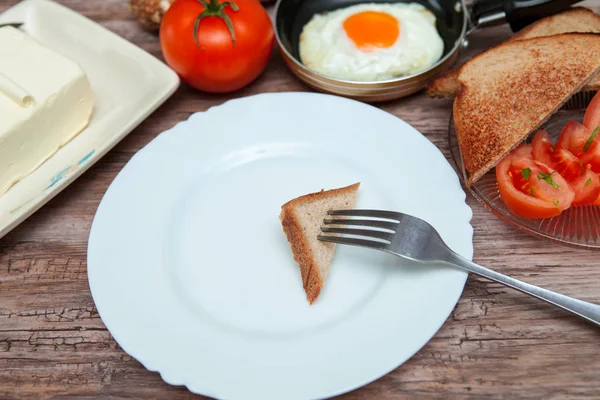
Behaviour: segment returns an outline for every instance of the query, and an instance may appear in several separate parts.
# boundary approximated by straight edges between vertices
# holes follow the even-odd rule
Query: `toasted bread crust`
[[[576,32],[581,33],[600,33],[600,16],[588,9],[583,7],[571,7],[565,11],[546,17],[531,24],[519,31],[507,39],[506,42],[531,38],[535,37],[556,35],[556,34]]]
[[[511,150],[518,145],[533,131],[537,129],[573,95],[600,71],[600,34],[586,33],[566,33],[557,35],[531,38],[501,44],[491,52],[485,52],[471,59],[461,67],[458,79],[460,86],[453,107],[453,116],[463,161],[466,181],[468,187],[492,168]],[[562,55],[560,59],[554,57],[555,52]]]
[[[459,88],[459,84],[457,79],[460,71],[460,66],[450,70],[439,76],[427,84],[425,91],[428,96],[432,98],[453,98],[457,93]]]
[[[307,203],[309,203],[317,198],[322,198],[328,196],[336,196],[341,194],[345,194],[355,192],[359,187],[361,183],[356,183],[342,188],[326,190],[322,189],[321,191],[304,195],[291,200],[285,203],[282,207],[284,209]]]
[[[600,89],[600,73],[599,73],[586,84],[584,86],[581,90],[581,92],[590,91],[599,91]]]
[[[304,235],[301,227],[294,213],[293,208],[284,206],[280,217],[284,232],[291,246],[294,259],[300,266],[303,286],[310,304],[314,302],[319,295],[324,282],[320,276],[314,262],[309,245]]]
[[[324,280],[315,264],[315,261],[311,249],[296,215],[295,210],[297,206],[314,201],[315,199],[330,196],[336,196],[355,192],[361,184],[357,183],[345,187],[307,194],[291,200],[284,204],[281,211],[280,218],[285,235],[292,248],[293,257],[300,267],[303,285],[309,303],[312,304],[318,297],[324,284]]]
[[[562,33],[575,32],[585,33],[586,32],[596,33],[600,32],[600,16],[586,8],[580,7],[573,7],[565,11],[542,19],[519,31],[497,46],[486,51],[490,51],[499,46],[513,41],[526,39],[535,37],[548,36]],[[425,93],[430,97],[435,98],[452,98],[456,96],[459,88],[459,84],[457,80],[461,66],[457,66],[429,82],[425,89]],[[600,75],[582,87],[580,91],[595,91],[600,90]],[[586,23],[581,26],[580,21],[586,20]]]

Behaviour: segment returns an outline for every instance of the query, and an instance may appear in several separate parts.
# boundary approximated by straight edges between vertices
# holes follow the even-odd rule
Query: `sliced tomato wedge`
[[[586,169],[580,177],[574,181],[570,182],[571,188],[575,193],[575,197],[572,204],[573,206],[578,205],[592,205],[600,195],[600,176],[589,169]]]
[[[534,160],[542,163],[557,171],[559,174],[569,182],[576,180],[585,172],[580,164],[580,160],[567,149],[553,146],[546,132],[541,130],[536,133],[532,143],[532,155]]]
[[[561,133],[555,148],[563,148],[568,150],[574,155],[580,159],[582,168],[591,168],[595,173],[600,173],[600,127],[593,131],[589,129],[585,126],[574,121],[569,121]]]
[[[575,194],[570,185],[556,170],[542,163],[534,161],[534,164],[540,169],[535,171],[536,175],[529,180],[536,198],[537,197],[544,200],[550,201],[562,210],[564,210],[570,207],[575,197]]]
[[[571,184],[571,188],[575,193],[575,198],[573,201],[573,206],[585,206],[594,204],[600,195],[600,176],[596,173],[588,169],[581,177]]]
[[[524,144],[515,149],[496,166],[496,174],[501,198],[509,210],[515,214],[525,218],[548,218],[558,215],[572,204],[575,194],[565,179],[558,173],[543,163],[534,161],[532,155],[532,146]]]
[[[566,149],[578,157],[584,152],[584,148],[593,132],[585,126],[575,121],[569,121],[562,130],[557,142],[556,147]]]
[[[572,153],[564,148],[553,146],[546,132],[539,130],[536,134],[532,143],[532,154],[534,161],[543,163],[559,173],[569,184],[575,195],[572,205],[587,205],[593,203],[600,194],[600,180],[597,174],[591,171],[590,167],[584,168],[582,162]]]
[[[586,151],[585,151],[580,155],[581,165],[586,168],[588,168],[597,173],[600,173],[600,143],[598,140],[594,140],[594,144]]]
[[[532,156],[534,160],[541,162],[548,165],[552,162],[551,157],[552,153],[555,151],[554,146],[551,142],[547,133],[543,130],[539,130],[534,137],[532,144]]]
[[[593,205],[600,206],[600,195],[593,204]]]
[[[600,126],[600,90],[594,97],[588,106],[585,113],[583,123],[588,129],[593,130]]]

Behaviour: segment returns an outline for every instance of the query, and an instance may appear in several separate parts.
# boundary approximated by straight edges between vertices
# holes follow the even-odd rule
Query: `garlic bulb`
[[[143,28],[152,31],[158,31],[160,24],[165,13],[175,0],[130,0],[130,7],[132,12]]]

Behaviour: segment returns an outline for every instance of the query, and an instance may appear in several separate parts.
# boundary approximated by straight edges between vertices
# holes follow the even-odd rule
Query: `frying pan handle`
[[[470,10],[472,25],[476,27],[482,27],[501,24],[508,22],[514,33],[539,19],[562,11],[581,0],[475,0]]]

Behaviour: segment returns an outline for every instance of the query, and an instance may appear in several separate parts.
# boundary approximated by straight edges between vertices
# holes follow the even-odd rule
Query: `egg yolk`
[[[386,48],[392,46],[397,39],[400,33],[400,25],[397,19],[387,13],[375,11],[363,11],[347,18],[343,24],[344,29],[347,35],[356,45],[359,49],[368,51],[377,48]]]

